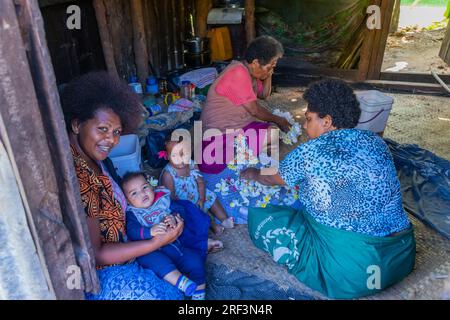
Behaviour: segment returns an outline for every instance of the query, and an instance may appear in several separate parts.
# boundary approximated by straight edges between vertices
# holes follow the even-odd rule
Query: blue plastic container
[[[158,93],[158,85],[157,80],[155,77],[151,76],[152,77],[148,77],[146,83],[146,92],[154,95]]]

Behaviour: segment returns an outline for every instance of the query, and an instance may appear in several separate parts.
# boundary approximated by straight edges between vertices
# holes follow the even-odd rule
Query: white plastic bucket
[[[119,176],[123,177],[123,175],[129,171],[131,172],[140,171],[141,169],[141,148],[139,142],[138,136],[134,134],[124,135],[120,137],[119,144],[110,151],[109,157],[112,161],[117,172]]]
[[[377,90],[368,90],[366,91],[359,91],[355,92],[356,97],[360,103],[361,115],[358,124],[356,128],[360,129],[369,130],[376,133],[384,132],[390,112],[391,111],[394,99],[384,94]]]

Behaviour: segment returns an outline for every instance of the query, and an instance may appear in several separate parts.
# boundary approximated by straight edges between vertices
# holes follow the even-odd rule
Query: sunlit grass
[[[448,2],[448,0],[421,0],[415,5],[422,6],[437,6],[446,7]],[[417,0],[401,0],[401,5],[412,5]]]

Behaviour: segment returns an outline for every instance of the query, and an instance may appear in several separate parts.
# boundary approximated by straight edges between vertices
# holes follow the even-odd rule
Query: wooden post
[[[202,38],[207,36],[207,17],[209,12],[212,7],[212,1],[210,0],[195,0],[195,26],[196,36]]]
[[[395,0],[391,22],[389,33],[391,34],[396,32],[399,26],[400,10],[401,0]]]
[[[382,61],[383,61],[385,48],[390,26],[391,19],[395,0],[374,0],[370,3],[373,5],[379,5],[381,8],[381,29],[366,30],[365,33],[364,42],[361,51],[361,55],[358,70],[358,79],[360,80],[371,79],[378,80],[380,76]]]
[[[395,0],[381,0],[381,30],[376,30],[375,40],[372,53],[367,76],[368,79],[378,80],[380,77],[381,68],[383,60],[388,36],[389,32],[391,19],[393,11]]]
[[[255,0],[245,0],[245,23],[246,35],[247,45],[256,37],[255,22],[255,15],[254,17],[255,9]]]
[[[114,77],[119,78],[117,68],[115,63],[113,46],[111,38],[106,19],[106,11],[105,6],[103,0],[93,0],[93,6],[95,10],[96,18],[100,36],[105,62],[109,74]]]
[[[94,253],[91,246],[85,216],[80,197],[78,184],[73,166],[73,159],[68,151],[69,141],[67,136],[54,75],[46,42],[42,16],[37,1],[17,0],[0,2],[0,66],[0,138],[5,146],[15,171],[17,181],[38,255],[42,260],[42,268],[47,270],[48,284],[57,299],[84,299],[84,292],[99,291],[99,285],[95,268]],[[70,273],[82,275],[81,279],[76,280],[80,286],[76,285],[72,288],[68,286]],[[76,273],[71,272],[76,265],[80,267]]]
[[[446,33],[440,49],[439,56],[440,58],[450,65],[450,21],[448,24]]]
[[[376,31],[376,29],[370,30],[367,26],[364,32],[364,39],[360,54],[360,59],[358,67],[358,80],[366,80],[369,68],[369,66],[373,49]],[[380,5],[380,0],[372,0],[369,5]],[[368,17],[367,15],[365,20],[366,22]]]
[[[147,49],[142,8],[142,0],[130,0],[131,14],[133,29],[133,43],[137,73],[138,78],[140,83],[145,84],[145,80],[149,73],[148,62],[148,53]]]

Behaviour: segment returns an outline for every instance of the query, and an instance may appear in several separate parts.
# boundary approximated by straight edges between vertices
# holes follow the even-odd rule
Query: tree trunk
[[[148,54],[145,35],[143,15],[142,6],[142,0],[130,0],[131,8],[131,13],[133,29],[133,42],[137,75],[140,83],[144,85],[145,84],[145,80],[149,73],[148,66]]]
[[[247,45],[256,37],[255,24],[255,19],[254,15],[255,9],[255,0],[246,0],[245,3],[245,23],[246,35]]]
[[[96,18],[100,36],[105,62],[108,72],[112,76],[118,78],[118,74],[117,69],[115,62],[114,55],[114,51],[112,42],[106,19],[106,13],[105,6],[103,0],[93,0],[93,6],[95,10]]]

